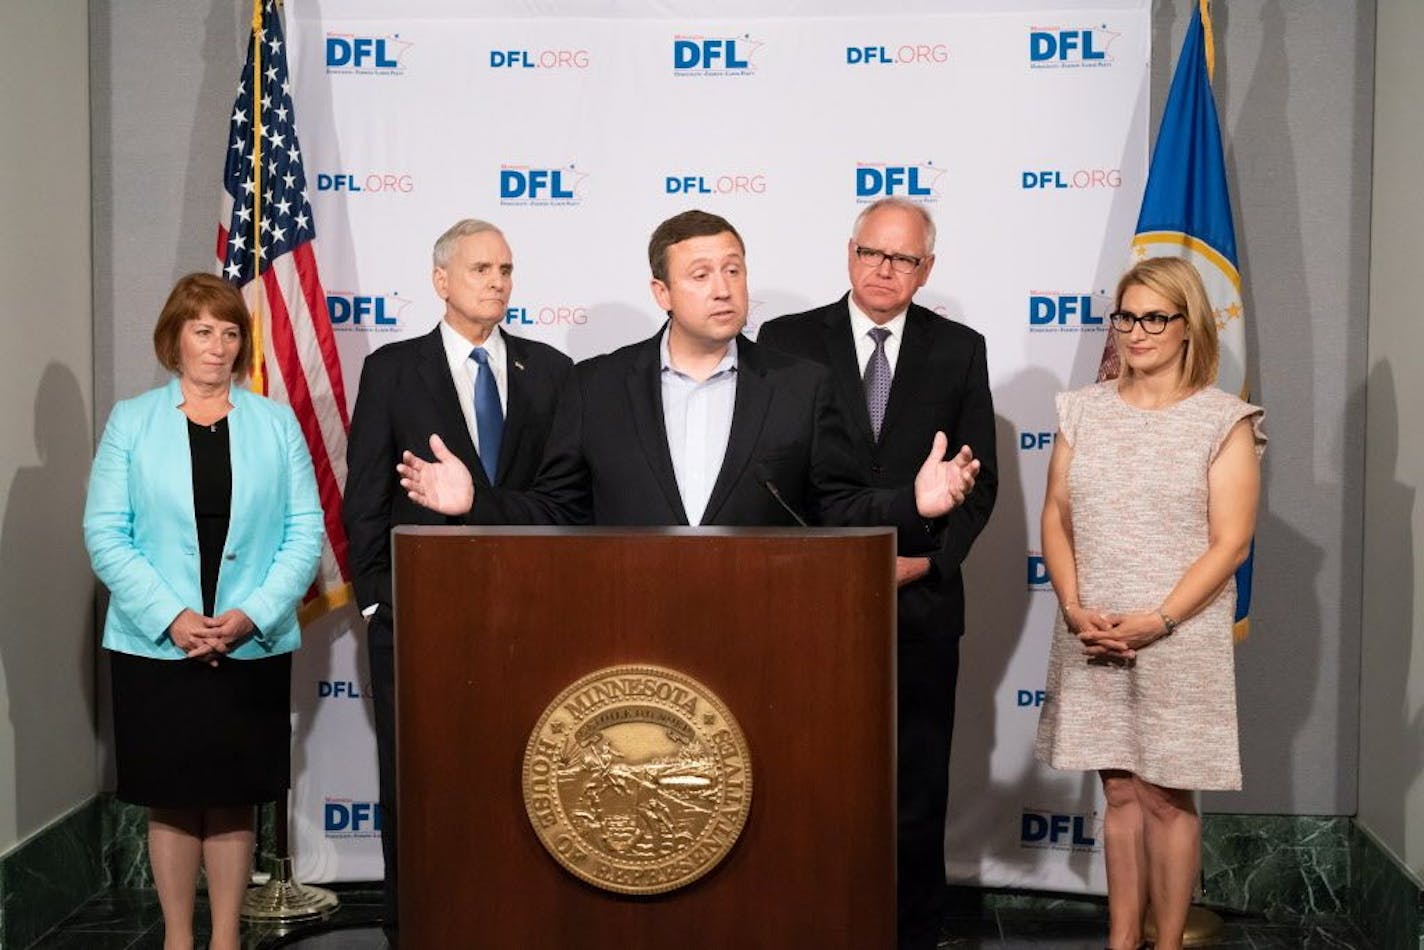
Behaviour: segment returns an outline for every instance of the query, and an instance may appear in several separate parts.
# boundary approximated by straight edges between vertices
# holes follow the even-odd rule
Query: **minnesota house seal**
[[[672,669],[642,665],[610,667],[591,673],[566,688],[547,707],[530,736],[523,763],[523,791],[530,822],[543,845],[569,872],[602,889],[631,894],[654,894],[682,887],[706,874],[724,858],[737,840],[750,810],[753,774],[747,744],[741,729],[718,697],[696,680]]]

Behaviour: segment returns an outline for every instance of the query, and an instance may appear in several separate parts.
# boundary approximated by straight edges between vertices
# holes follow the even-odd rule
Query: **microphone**
[[[763,466],[758,466],[756,470],[756,476],[758,480],[778,503],[794,520],[800,526],[804,528],[809,526],[805,520],[796,512],[783,497]]]

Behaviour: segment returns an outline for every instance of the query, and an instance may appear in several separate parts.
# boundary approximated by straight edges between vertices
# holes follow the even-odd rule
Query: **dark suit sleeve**
[[[391,568],[389,542],[392,496],[396,488],[395,462],[396,456],[391,418],[395,368],[373,354],[363,365],[347,440],[347,478],[342,511],[348,542],[348,560],[358,607],[364,609],[374,604],[390,607],[391,600]]]
[[[786,317],[778,317],[763,323],[759,329],[755,343],[759,345],[765,345],[789,355],[796,355],[796,351],[787,345],[787,336],[782,329],[788,325]]]
[[[956,452],[961,445],[969,445],[981,466],[974,488],[962,504],[947,516],[941,547],[931,557],[933,568],[943,578],[959,570],[973,543],[986,524],[994,507],[998,487],[996,452],[995,414],[989,385],[984,340],[977,332],[974,336],[974,347],[961,382],[962,401],[958,417],[951,431],[946,432],[949,441],[948,452]]]
[[[590,471],[582,449],[584,418],[584,400],[580,373],[575,369],[569,372],[562,388],[538,473],[531,488],[525,492],[494,488],[477,490],[474,506],[464,520],[468,523],[480,525],[504,524],[583,525],[591,524],[593,519]]]
[[[917,511],[912,485],[896,489],[878,489],[867,487],[864,475],[856,464],[848,433],[848,421],[833,390],[828,372],[822,369],[818,374],[813,401],[813,437],[809,486],[815,521],[824,525],[890,526],[897,528],[897,552],[904,556],[925,555],[933,549],[942,520],[934,522],[923,519]]]

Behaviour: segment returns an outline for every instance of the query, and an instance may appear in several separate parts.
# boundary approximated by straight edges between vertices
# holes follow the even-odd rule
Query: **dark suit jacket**
[[[909,308],[880,437],[874,439],[850,326],[848,295],[827,306],[766,322],[759,331],[759,343],[828,366],[850,419],[853,448],[858,462],[874,486],[891,487],[911,483],[930,447],[935,431],[945,431],[951,452],[967,443],[982,464],[973,492],[948,516],[940,548],[932,554],[930,574],[899,591],[899,619],[901,639],[963,634],[964,597],[960,566],[992,511],[996,495],[995,418],[988,380],[984,341],[980,333],[913,303]]]
[[[912,490],[874,491],[866,487],[853,458],[846,421],[824,368],[765,348],[739,336],[735,402],[726,454],[705,511],[703,524],[725,526],[795,525],[794,519],[775,498],[767,483],[773,484],[789,506],[811,522],[826,525],[888,525],[900,528],[902,550],[927,551],[933,530],[916,512]],[[528,523],[668,526],[687,525],[668,448],[661,399],[659,333],[654,337],[576,365],[561,396],[542,466],[531,492],[476,489],[476,503],[467,520],[480,524]]]
[[[405,449],[429,459],[429,436],[438,433],[452,452],[464,462],[481,489],[490,485],[467,429],[438,327],[424,337],[388,344],[367,357],[363,367],[348,438],[348,473],[343,508],[355,594],[362,609],[376,603],[388,609],[391,602],[390,531],[396,525],[439,525],[459,522],[414,504],[399,487],[394,467]],[[508,364],[507,411],[497,470],[498,483],[521,488],[531,484],[542,456],[558,395],[572,364],[569,358],[550,346],[504,333]]]

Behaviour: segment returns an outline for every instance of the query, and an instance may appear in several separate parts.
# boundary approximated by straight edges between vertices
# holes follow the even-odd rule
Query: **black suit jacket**
[[[759,331],[760,344],[829,366],[838,393],[850,416],[853,451],[874,486],[889,487],[910,484],[929,450],[935,431],[945,431],[951,452],[967,443],[982,464],[974,490],[947,518],[941,546],[931,556],[930,574],[899,591],[900,638],[924,638],[962,635],[964,627],[964,595],[960,567],[992,511],[996,496],[995,418],[988,380],[984,340],[980,333],[913,303],[909,308],[879,440],[873,437],[851,327],[847,295],[828,306],[766,322]]]
[[[452,452],[464,462],[481,489],[490,485],[468,431],[438,327],[424,337],[388,344],[366,357],[348,435],[347,459],[348,471],[343,508],[355,594],[362,609],[378,603],[388,611],[391,601],[390,532],[394,526],[451,524],[457,521],[412,503],[398,484],[395,466],[404,449],[429,459],[429,436],[438,433]],[[502,332],[507,347],[507,411],[496,476],[499,484],[520,488],[531,485],[543,453],[558,396],[572,364],[567,356],[547,345]]]
[[[878,491],[867,488],[854,461],[846,421],[824,367],[764,348],[739,336],[735,402],[726,453],[701,523],[722,526],[795,525],[792,515],[776,499],[767,483],[775,486],[787,505],[811,522],[826,525],[888,525],[898,527],[902,551],[927,551],[936,528],[917,515],[912,489]],[[560,398],[543,463],[531,492],[478,489],[469,521],[480,524],[524,523],[674,526],[687,524],[668,448],[661,399],[660,333],[651,338],[576,365]]]

